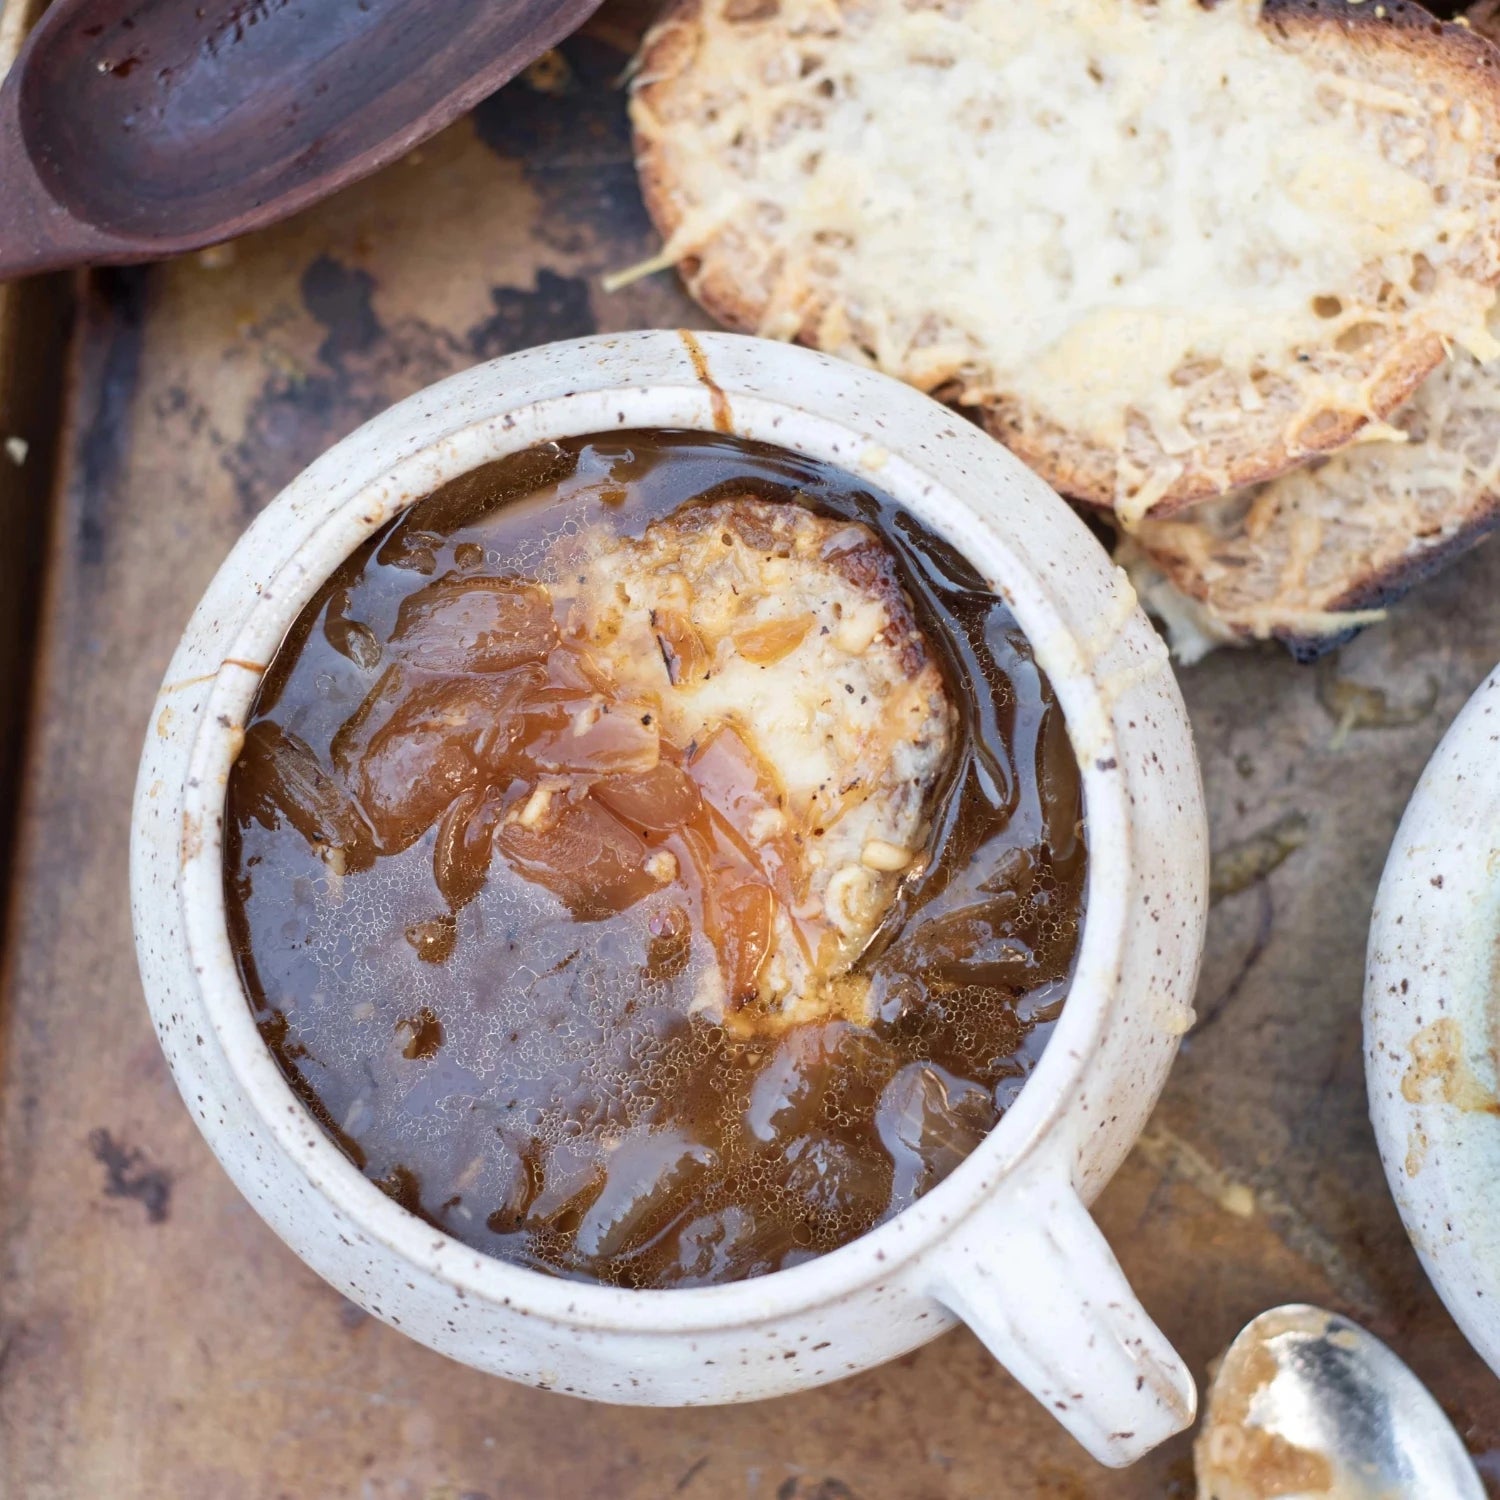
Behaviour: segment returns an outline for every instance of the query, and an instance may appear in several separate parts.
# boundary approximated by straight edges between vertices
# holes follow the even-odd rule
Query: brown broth
[[[466,475],[403,513],[346,560],[294,623],[260,689],[227,793],[226,890],[231,939],[262,1035],[298,1096],[359,1168],[402,1205],[474,1247],[531,1268],[635,1288],[689,1286],[767,1273],[843,1245],[899,1211],[950,1173],[1018,1095],[1062,1008],[1081,932],[1086,862],[1081,784],[1059,707],[1014,618],[963,559],[892,500],[835,469],[765,446],[697,433],[625,432],[552,444]],[[515,639],[548,627],[533,615],[524,588],[557,538],[603,519],[629,537],[690,502],[743,493],[869,524],[885,543],[942,667],[961,724],[951,768],[936,795],[925,872],[908,882],[859,964],[870,985],[873,1025],[831,1020],[764,1037],[689,1014],[685,969],[702,903],[665,905],[641,894],[625,861],[599,898],[548,872],[525,874],[525,850],[494,859],[483,799],[500,795],[458,750],[450,763],[398,743],[357,772],[349,747],[387,732],[377,683],[410,696],[443,670],[445,600],[431,586],[453,574],[498,580],[479,600]],[[503,677],[484,680],[486,724],[504,721]],[[411,670],[414,650],[430,652],[412,681],[393,678],[393,636]]]

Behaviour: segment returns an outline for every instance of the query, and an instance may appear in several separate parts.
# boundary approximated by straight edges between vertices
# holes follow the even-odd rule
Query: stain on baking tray
[[[94,394],[93,409],[80,414],[75,487],[77,498],[77,540],[83,565],[103,563],[111,513],[121,492],[120,477],[130,439],[131,410],[138,382],[149,272],[143,268],[103,268],[90,277],[83,312],[82,346],[85,364],[77,389]]]
[[[1306,844],[1310,826],[1306,815],[1294,810],[1285,814],[1268,826],[1213,853],[1211,864],[1210,904],[1243,891],[1267,878],[1291,855]]]
[[[243,436],[224,450],[220,461],[233,479],[240,510],[248,521],[287,483],[333,443],[394,402],[479,360],[493,358],[539,343],[595,332],[587,282],[541,268],[532,287],[491,286],[493,312],[458,334],[416,318],[404,318],[384,326],[374,304],[379,282],[366,271],[325,254],[312,261],[299,281],[304,308],[326,332],[318,353],[319,368],[308,372],[276,370],[265,381],[247,411]]]
[[[678,1479],[673,1489],[673,1494],[682,1494],[710,1462],[710,1455],[705,1454],[696,1460]]]
[[[518,161],[539,203],[533,234],[566,262],[564,268],[538,267],[533,285],[491,285],[491,310],[467,329],[452,331],[412,316],[389,322],[381,318],[379,273],[326,252],[309,261],[299,281],[300,302],[324,333],[312,369],[272,369],[250,403],[241,434],[221,444],[220,460],[233,482],[241,516],[247,521],[328,446],[394,402],[470,364],[535,345],[593,333],[598,327],[590,295],[590,277],[639,259],[655,246],[654,232],[637,189],[623,79],[630,52],[609,35],[578,34],[476,109],[474,130],[485,146],[507,161]],[[665,326],[699,320],[675,282],[662,282],[612,304],[615,315],[635,324]],[[194,412],[178,412],[175,419],[193,421]]]
[[[1210,906],[1254,888],[1259,891],[1260,909],[1251,940],[1228,982],[1211,998],[1197,998],[1198,1019],[1193,1032],[1200,1039],[1214,1026],[1239,995],[1270,945],[1274,923],[1274,906],[1268,879],[1281,865],[1307,843],[1311,826],[1306,814],[1294,809],[1249,835],[1211,853]]]
[[[336,367],[341,364],[345,356],[367,350],[380,339],[384,331],[373,307],[374,279],[367,271],[346,265],[324,253],[315,258],[305,269],[300,281],[300,293],[306,310],[328,331],[318,356],[324,363]]]
[[[566,277],[544,268],[538,270],[534,290],[492,286],[490,294],[496,312],[467,331],[466,341],[475,358],[486,359],[544,342],[585,336],[596,331],[587,282],[580,278]]]
[[[371,1315],[363,1308],[349,1299],[340,1297],[339,1301],[338,1318],[342,1327],[351,1332],[361,1327],[369,1321]]]
[[[1340,748],[1350,732],[1366,729],[1391,729],[1413,727],[1428,718],[1435,710],[1440,694],[1440,683],[1429,674],[1421,696],[1404,703],[1393,700],[1384,688],[1367,685],[1339,674],[1337,655],[1320,662],[1317,677],[1317,700],[1336,725],[1331,748]]]
[[[101,1127],[91,1132],[87,1141],[91,1152],[105,1169],[103,1196],[138,1200],[143,1205],[149,1222],[159,1225],[168,1219],[172,1189],[172,1175],[163,1168],[148,1166],[141,1150],[127,1147],[117,1141],[109,1130]]]
[[[559,48],[560,66],[520,80],[479,103],[473,116],[479,138],[502,158],[519,161],[542,204],[535,232],[545,244],[571,255],[586,255],[602,242],[611,256],[628,258],[653,243],[654,232],[640,195],[635,171],[623,75],[629,55],[598,35],[575,34]]]
[[[1259,896],[1259,912],[1250,941],[1227,983],[1210,999],[1205,1001],[1200,997],[1195,1003],[1198,1019],[1193,1028],[1194,1040],[1201,1040],[1237,999],[1261,960],[1269,949],[1274,925],[1274,905],[1269,884],[1262,878],[1254,884]]]
[[[859,1500],[854,1491],[838,1478],[828,1477],[818,1480],[794,1476],[784,1481],[776,1491],[776,1500]]]

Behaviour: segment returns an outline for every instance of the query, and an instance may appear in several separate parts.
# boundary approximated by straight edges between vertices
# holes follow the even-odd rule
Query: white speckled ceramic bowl
[[[1371,1112],[1387,1176],[1402,1219],[1429,1276],[1461,1329],[1493,1370],[1500,1374],[1500,1217],[1495,1208],[1496,1181],[1500,1178],[1500,1071],[1497,1067],[1500,1014],[1500,672],[1498,667],[1470,700],[1431,759],[1403,817],[1379,887],[1369,944],[1364,1014],[1367,1079]]]
[[[665,1405],[761,1398],[830,1380],[912,1350],[961,1317],[1097,1458],[1124,1465],[1191,1420],[1196,1399],[1188,1373],[1138,1304],[1085,1208],[1138,1137],[1189,1020],[1206,904],[1206,830],[1191,736],[1163,646],[1101,548],[1055,495],[995,442],[929,399],[885,377],[794,347],[725,335],[654,332],[593,338],[524,352],[453,377],[380,415],[312,465],[257,519],[218,574],[188,627],[154,709],[136,795],[132,879],[136,943],[154,1023],[185,1100],[226,1169],[265,1219],[316,1271],[370,1311],[423,1342],[483,1370],[600,1399]],[[256,1031],[226,937],[221,857],[224,787],[261,674],[293,620],[337,562],[400,509],[468,469],[540,441],[616,428],[716,429],[774,443],[869,477],[961,550],[1008,600],[1056,688],[1083,771],[1091,855],[1085,926],[1072,995],[1032,1079],[985,1143],[942,1185],[894,1220],[839,1251],[770,1277],[704,1289],[643,1293],[555,1279],[478,1254],[402,1210],[355,1169],[299,1105]]]

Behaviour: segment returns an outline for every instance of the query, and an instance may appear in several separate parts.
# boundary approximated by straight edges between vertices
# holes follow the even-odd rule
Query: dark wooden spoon
[[[600,0],[55,0],[33,31],[0,89],[0,280],[77,263],[146,260],[212,243],[276,221],[394,159],[456,118],[581,24]]]

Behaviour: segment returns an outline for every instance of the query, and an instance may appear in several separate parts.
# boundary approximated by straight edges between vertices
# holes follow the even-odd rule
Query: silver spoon
[[[1208,1409],[1194,1448],[1199,1500],[1411,1500],[1485,1500],[1485,1490],[1461,1440],[1427,1389],[1382,1342],[1346,1319],[1311,1306],[1290,1304],[1260,1315],[1241,1332],[1227,1351],[1211,1388]]]

